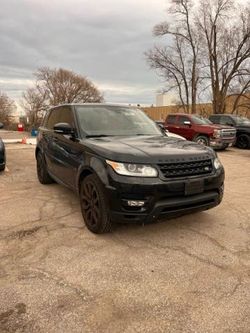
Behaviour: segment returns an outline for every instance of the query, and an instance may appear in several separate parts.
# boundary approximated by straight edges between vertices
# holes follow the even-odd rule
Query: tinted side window
[[[221,116],[220,124],[225,125],[234,125],[234,123],[232,119],[230,117],[226,116]]]
[[[220,124],[220,118],[222,117],[218,116],[211,116],[210,115],[209,120],[213,122],[213,123]]]
[[[190,123],[190,119],[188,117],[184,116],[179,116],[178,120],[178,124],[182,125],[186,125],[184,123],[185,121],[189,121]]]
[[[52,109],[50,113],[47,120],[46,127],[49,129],[53,129],[54,125],[58,123],[66,123],[70,124],[72,128],[75,128],[74,119],[72,110],[68,107],[58,107],[60,108]]]
[[[60,122],[60,110],[61,110],[60,108],[56,108],[51,110],[49,115],[47,121],[46,127],[49,129],[53,129],[53,128],[55,124]]]
[[[75,125],[73,113],[71,109],[72,108],[67,107],[63,107],[59,109],[61,110],[60,114],[60,122],[62,123],[66,123],[70,124],[72,128],[75,128]]]
[[[168,115],[167,118],[167,123],[170,124],[175,124],[176,120],[176,116],[174,115]]]

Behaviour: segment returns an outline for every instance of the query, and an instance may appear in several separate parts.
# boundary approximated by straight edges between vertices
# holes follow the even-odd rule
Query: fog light
[[[128,206],[133,207],[140,207],[144,206],[145,202],[146,201],[132,200],[128,200],[127,202]]]

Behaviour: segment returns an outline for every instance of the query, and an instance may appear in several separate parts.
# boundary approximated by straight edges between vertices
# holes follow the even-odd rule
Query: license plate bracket
[[[185,183],[185,195],[189,195],[198,194],[204,192],[204,180],[191,180]]]

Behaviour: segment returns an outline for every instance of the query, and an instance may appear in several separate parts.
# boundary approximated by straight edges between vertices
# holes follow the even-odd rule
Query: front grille
[[[189,176],[204,175],[212,173],[213,169],[212,160],[210,159],[205,159],[207,160],[203,160],[187,162],[170,163],[158,164],[158,166],[162,173],[165,178],[169,178],[182,177]]]
[[[231,138],[235,137],[236,133],[236,130],[234,129],[222,129],[221,134],[222,137],[225,138]]]

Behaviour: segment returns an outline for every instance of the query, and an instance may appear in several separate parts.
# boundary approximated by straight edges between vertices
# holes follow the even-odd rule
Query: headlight
[[[215,129],[213,133],[213,136],[216,138],[220,138],[221,134],[221,130],[219,130]]]
[[[106,160],[106,163],[110,165],[113,169],[116,172],[121,175],[129,176],[144,177],[157,177],[158,173],[157,169],[149,165],[136,164],[120,163],[112,161]]]
[[[222,165],[219,159],[220,158],[215,158],[214,161],[214,166],[217,171],[219,168],[222,168]]]

